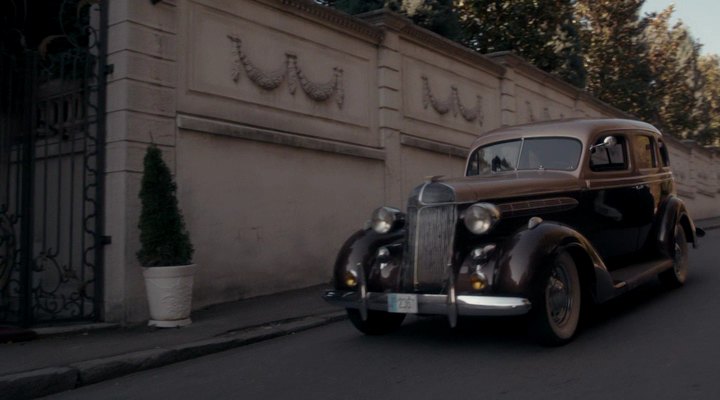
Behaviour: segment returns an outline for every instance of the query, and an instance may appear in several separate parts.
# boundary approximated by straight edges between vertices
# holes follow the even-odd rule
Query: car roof
[[[625,119],[601,118],[597,119],[568,119],[518,125],[500,128],[487,132],[474,141],[470,149],[473,150],[480,146],[497,141],[516,139],[524,137],[542,137],[547,136],[576,138],[586,143],[599,132],[618,131],[623,131],[624,133],[640,131],[662,136],[660,131],[650,124],[640,121]]]

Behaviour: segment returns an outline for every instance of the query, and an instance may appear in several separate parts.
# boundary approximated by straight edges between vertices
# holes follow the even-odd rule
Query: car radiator
[[[447,267],[451,262],[457,218],[457,209],[455,205],[424,206],[409,205],[407,212],[407,238],[405,250],[403,268],[404,286],[408,289],[422,291],[441,290],[445,284]]]

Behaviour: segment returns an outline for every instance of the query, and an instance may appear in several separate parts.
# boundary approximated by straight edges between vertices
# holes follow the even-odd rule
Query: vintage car
[[[470,148],[464,178],[432,177],[411,192],[405,212],[386,206],[374,211],[367,227],[351,236],[340,250],[334,269],[334,289],[324,292],[325,300],[346,308],[352,324],[366,334],[383,334],[399,327],[407,314],[446,315],[452,327],[460,316],[527,315],[531,334],[544,344],[560,345],[574,338],[583,306],[606,301],[657,277],[669,288],[682,286],[688,275],[688,243],[696,244],[703,231],[696,228],[682,200],[677,196],[666,145],[660,132],[651,125],[637,121],[617,119],[588,119],[547,122],[502,128],[480,136]]]

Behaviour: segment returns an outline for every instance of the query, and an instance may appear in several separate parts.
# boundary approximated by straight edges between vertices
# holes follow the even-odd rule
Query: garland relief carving
[[[482,126],[484,118],[482,107],[482,96],[476,95],[476,103],[474,107],[470,108],[463,105],[460,100],[457,87],[451,84],[451,92],[446,100],[439,100],[432,92],[430,86],[428,77],[424,75],[421,78],[423,82],[423,106],[426,110],[430,105],[439,115],[444,115],[451,111],[456,118],[458,114],[468,122],[472,122],[477,121]]]
[[[316,83],[309,80],[298,64],[298,56],[290,52],[285,53],[285,64],[276,70],[267,72],[262,70],[252,63],[242,48],[242,41],[237,35],[227,35],[228,39],[232,42],[234,59],[231,78],[236,83],[240,81],[243,71],[253,84],[265,90],[271,91],[277,89],[283,82],[287,82],[288,92],[294,96],[298,87],[312,100],[318,102],[324,102],[334,97],[337,108],[342,108],[344,103],[343,70],[339,67],[333,67],[333,76],[325,83]]]

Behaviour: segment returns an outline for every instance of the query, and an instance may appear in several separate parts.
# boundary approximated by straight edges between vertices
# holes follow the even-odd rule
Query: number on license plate
[[[416,314],[418,311],[417,299],[417,295],[413,294],[388,294],[388,311],[394,313],[409,313]]]

